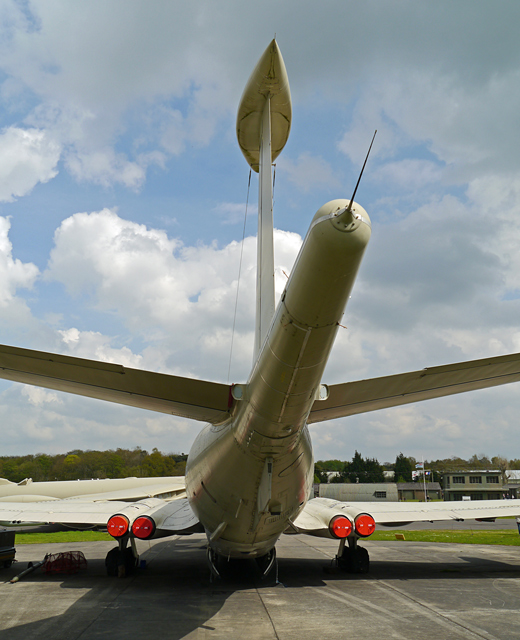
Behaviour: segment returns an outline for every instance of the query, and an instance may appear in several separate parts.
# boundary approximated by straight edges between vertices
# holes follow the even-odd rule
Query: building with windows
[[[367,502],[374,501],[403,501],[408,500],[425,501],[425,485],[421,482],[399,483],[391,483],[337,483],[316,485],[315,496],[350,502],[361,501]],[[426,500],[440,500],[442,497],[440,483],[426,482]]]
[[[516,499],[520,497],[520,470],[507,470],[505,473],[506,477],[506,481],[504,484],[504,495],[508,498]]]
[[[394,483],[333,483],[329,484],[323,483],[318,486],[318,496],[329,498],[340,501],[360,501],[364,502],[377,501],[398,501],[398,496],[397,485]]]
[[[415,482],[397,483],[399,501],[413,500],[418,501],[425,501],[425,494],[427,500],[442,500],[442,493],[440,485],[438,482],[427,482],[417,481]]]
[[[502,499],[504,496],[504,485],[501,471],[497,470],[456,470],[444,472],[443,479],[444,501],[460,501],[464,499],[477,500],[491,500]]]

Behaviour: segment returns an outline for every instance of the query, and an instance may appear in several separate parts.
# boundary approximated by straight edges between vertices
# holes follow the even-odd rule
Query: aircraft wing
[[[151,497],[166,500],[186,497],[185,476],[175,476],[175,477],[129,478],[94,480],[71,481],[35,482],[29,479],[17,484],[0,479],[0,502],[40,502],[63,499],[81,499],[91,501],[104,500],[132,502]]]
[[[218,383],[129,368],[114,364],[0,345],[0,377],[14,381],[156,411],[216,424],[228,418],[231,403],[231,386]]]
[[[108,521],[113,515],[124,514],[128,519],[130,526],[137,517],[145,515],[152,518],[155,524],[155,537],[178,534],[187,534],[204,530],[193,512],[186,498],[177,499],[169,502],[155,498],[148,498],[131,503],[118,501],[87,500],[83,497],[32,503],[0,502],[0,526],[27,530],[27,526],[58,525],[65,529],[105,529]]]
[[[473,519],[487,519],[511,516],[520,516],[520,499],[512,500],[473,500],[469,501],[412,503],[402,502],[343,502],[326,498],[314,498],[308,502],[301,513],[290,526],[286,533],[300,533],[322,537],[335,537],[330,534],[329,525],[332,519],[339,515],[344,515],[354,521],[358,514],[369,514],[374,518],[376,525],[391,526],[396,526],[418,522],[431,522],[444,521],[449,522]]]
[[[428,368],[418,371],[328,386],[329,394],[327,400],[317,400],[314,404],[308,419],[308,424],[378,410],[469,391],[487,388],[520,381],[520,353]]]

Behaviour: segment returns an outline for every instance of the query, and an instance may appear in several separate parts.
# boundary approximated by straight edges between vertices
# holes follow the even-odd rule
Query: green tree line
[[[21,456],[0,456],[0,476],[16,483],[30,477],[35,481],[68,480],[98,478],[151,477],[184,475],[187,455],[170,453],[164,454],[154,448],[151,453],[138,447],[132,450],[122,449],[103,451],[86,450],[74,450],[64,454],[51,455],[43,453]],[[395,482],[407,482],[412,480],[412,473],[417,461],[413,456],[406,456],[399,452],[394,463],[387,462],[380,464],[376,458],[364,458],[356,451],[351,461],[331,460],[318,460],[315,465],[315,482],[327,482],[327,472],[333,471],[339,474],[330,481],[337,482],[381,482],[385,480],[383,471],[388,470],[394,471]],[[440,482],[443,471],[465,469],[496,469],[504,473],[508,469],[520,469],[520,459],[509,460],[496,456],[490,458],[483,454],[475,454],[466,460],[456,456],[444,459],[425,461],[425,469],[432,471],[429,479]]]
[[[377,483],[385,481],[384,474],[384,467],[374,458],[363,458],[359,452],[356,451],[351,461],[347,462],[342,462],[338,460],[324,461],[318,461],[315,465],[315,482],[327,482],[327,471],[333,471],[337,473],[331,478],[331,482],[338,483]]]
[[[343,483],[354,482],[366,483],[385,482],[383,471],[394,471],[394,476],[390,481],[401,482],[409,482],[413,480],[412,471],[416,469],[417,460],[412,456],[405,456],[402,452],[397,455],[394,463],[386,462],[381,464],[374,458],[364,458],[356,451],[351,461],[329,460],[320,460],[315,463],[315,482],[327,482],[327,472],[336,472],[329,482]],[[489,457],[483,454],[473,454],[468,460],[455,456],[443,459],[424,461],[424,469],[431,472],[426,476],[428,481],[441,482],[443,472],[460,469],[469,470],[490,469],[497,470],[504,474],[508,469],[515,470],[520,469],[520,459],[507,459],[499,456]]]
[[[27,477],[36,481],[70,480],[100,478],[147,477],[172,476],[184,475],[187,456],[183,454],[164,454],[154,448],[151,453],[138,447],[132,450],[122,449],[103,451],[91,451],[74,450],[64,454],[50,455],[42,453],[33,455],[0,457],[0,476],[14,482],[19,482]]]

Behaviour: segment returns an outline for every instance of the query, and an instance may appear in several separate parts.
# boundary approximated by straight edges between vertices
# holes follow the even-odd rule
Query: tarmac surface
[[[140,545],[141,558],[147,565],[128,578],[111,578],[105,574],[104,557],[114,544],[101,542],[17,546],[17,563],[0,571],[0,639],[13,640],[40,638],[48,640],[141,639],[171,639],[324,640],[344,638],[413,639],[427,637],[433,640],[520,639],[520,547],[367,541],[363,544],[371,554],[371,573],[365,576],[340,573],[331,562],[338,547],[334,541],[304,536],[283,536],[278,544],[278,582],[274,574],[263,580],[257,579],[251,566],[224,581],[210,582],[205,556],[205,538],[200,535],[164,539]],[[76,575],[46,575],[40,569],[14,584],[6,582],[26,568],[28,561],[40,561],[47,552],[83,550],[89,566]]]

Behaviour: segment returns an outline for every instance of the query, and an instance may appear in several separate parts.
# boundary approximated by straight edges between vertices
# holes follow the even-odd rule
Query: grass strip
[[[403,544],[402,540],[396,540],[395,534],[403,534],[405,539],[404,542],[414,542],[418,541],[422,542],[464,544],[499,545],[520,546],[520,536],[518,532],[513,530],[462,530],[458,531],[448,530],[383,530],[379,529],[370,536],[369,540],[395,541]]]
[[[404,542],[420,542],[500,545],[520,546],[520,535],[515,530],[480,530],[476,531],[468,530],[455,531],[451,530],[384,530],[378,529],[368,540],[392,541],[404,543],[394,537],[396,533],[403,534],[405,538]],[[99,541],[114,541],[108,533],[89,531],[65,531],[67,532],[43,533],[24,533],[16,535],[16,545],[25,544],[42,544]]]
[[[15,534],[15,545],[28,544],[39,544],[60,543],[98,541],[114,541],[113,537],[107,533],[92,531],[63,531],[65,532],[43,533],[25,533]]]

